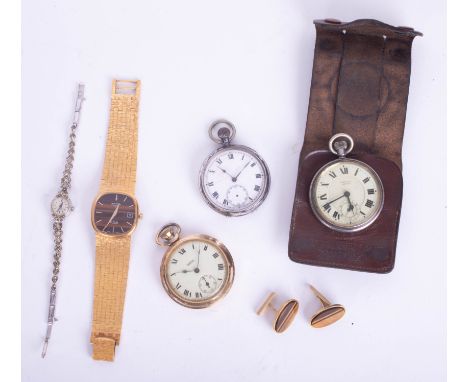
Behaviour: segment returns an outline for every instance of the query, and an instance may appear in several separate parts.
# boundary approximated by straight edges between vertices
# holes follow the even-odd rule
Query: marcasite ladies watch
[[[161,262],[160,273],[162,284],[169,296],[178,303],[189,308],[207,308],[225,296],[231,288],[234,277],[234,265],[233,260],[226,246],[216,239],[209,236],[201,234],[180,238],[181,227],[173,222],[162,227],[156,237],[156,244],[169,247]]]
[[[95,276],[93,318],[91,340],[93,347],[93,358],[97,360],[114,361],[115,346],[119,344],[121,329],[130,253],[131,235],[136,227],[140,215],[135,195],[138,130],[138,114],[140,91],[140,81],[113,80],[111,107],[104,166],[99,193],[93,205],[91,217],[93,227],[96,233],[96,267]]]
[[[57,285],[60,268],[60,262],[62,253],[63,221],[73,210],[72,202],[69,197],[69,193],[71,186],[71,179],[75,150],[76,129],[78,128],[81,111],[82,102],[84,99],[84,85],[79,83],[75,105],[73,122],[72,122],[65,167],[61,181],[61,185],[59,191],[51,203],[51,211],[53,220],[54,242],[54,254],[52,283],[50,291],[48,317],[47,330],[43,346],[42,355],[43,359],[46,355],[47,349],[50,338],[53,325],[56,320],[55,316],[56,296]]]
[[[240,216],[252,212],[262,204],[268,194],[270,183],[270,175],[266,163],[258,153],[249,147],[231,144],[236,132],[234,125],[230,122],[225,120],[217,120],[209,127],[209,137],[216,143],[221,144],[221,147],[212,152],[205,160],[201,168],[199,178],[199,184],[202,195],[209,206],[216,211],[227,216]]]

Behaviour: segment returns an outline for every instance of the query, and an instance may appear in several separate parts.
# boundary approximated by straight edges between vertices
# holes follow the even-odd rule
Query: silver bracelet
[[[42,359],[46,354],[48,345],[51,335],[53,325],[56,320],[55,315],[56,299],[56,295],[58,276],[60,269],[60,263],[62,252],[62,235],[63,237],[62,225],[65,218],[72,212],[74,208],[69,197],[69,193],[71,186],[71,179],[75,150],[76,129],[78,128],[82,103],[84,99],[84,85],[79,83],[75,105],[73,121],[71,126],[65,167],[63,173],[59,191],[51,202],[51,212],[53,220],[54,247],[53,264],[53,275],[51,279],[52,283],[50,291],[50,300],[49,304],[47,328],[46,335],[44,341],[42,353]]]

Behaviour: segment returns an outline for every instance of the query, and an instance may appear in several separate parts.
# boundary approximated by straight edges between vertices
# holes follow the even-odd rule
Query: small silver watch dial
[[[72,208],[70,200],[66,197],[62,196],[57,196],[52,200],[51,207],[52,213],[54,216],[61,217],[68,216],[70,213]]]
[[[373,223],[380,213],[383,207],[384,195],[382,183],[376,172],[369,166],[362,162],[351,159],[339,159],[324,166],[319,170],[312,181],[309,194],[311,206],[315,214],[320,221],[331,228],[341,231],[354,231],[362,229]]]
[[[268,168],[263,159],[253,150],[244,146],[232,145],[217,150],[206,159],[202,167],[200,175],[200,188],[205,199],[212,208],[221,213],[230,216],[237,216],[247,214],[257,208],[264,200],[268,194],[270,179]]]

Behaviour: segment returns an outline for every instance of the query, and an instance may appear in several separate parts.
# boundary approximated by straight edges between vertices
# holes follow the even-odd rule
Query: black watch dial
[[[117,236],[126,234],[132,230],[136,223],[137,209],[135,200],[129,195],[117,193],[107,193],[99,197],[95,204],[93,212],[93,220],[95,228],[99,231],[108,235],[113,235]]]

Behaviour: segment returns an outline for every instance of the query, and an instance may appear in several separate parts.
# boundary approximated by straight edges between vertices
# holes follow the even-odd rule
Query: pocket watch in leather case
[[[401,152],[410,77],[412,39],[422,34],[407,27],[394,27],[375,20],[359,20],[348,23],[328,19],[315,22],[317,32],[309,109],[303,147],[300,155],[295,197],[290,228],[289,256],[293,261],[313,265],[380,273],[390,272],[394,265],[403,186],[401,167]]]

